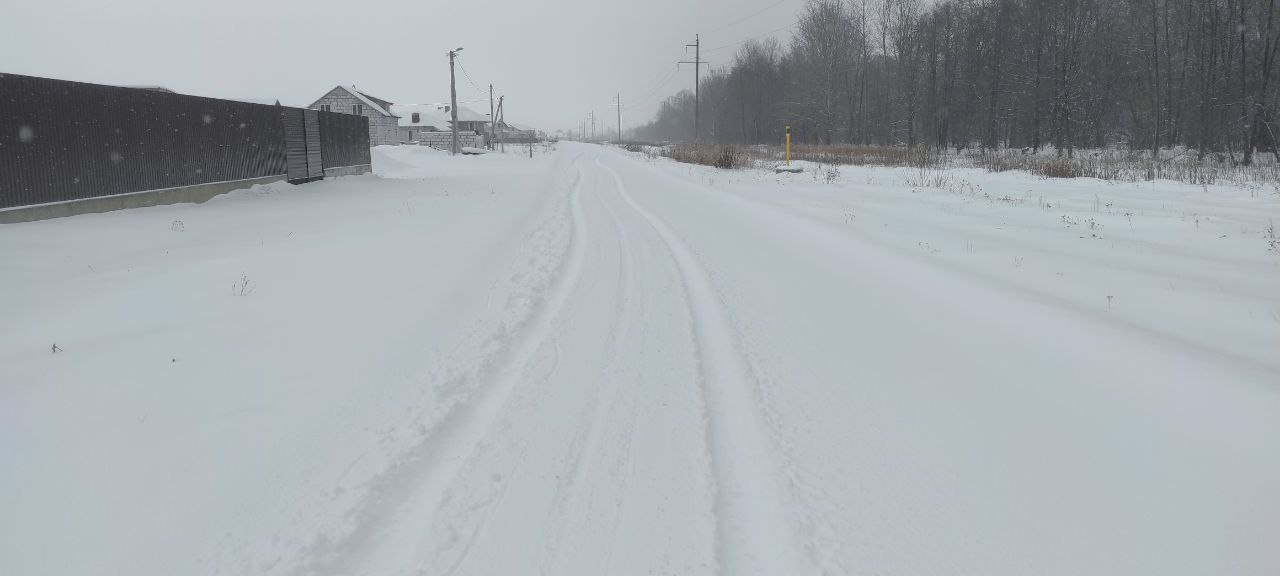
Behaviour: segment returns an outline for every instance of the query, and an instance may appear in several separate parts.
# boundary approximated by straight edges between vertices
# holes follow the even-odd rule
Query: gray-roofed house
[[[430,104],[423,105],[413,104],[398,104],[392,106],[391,111],[398,117],[399,139],[403,142],[417,142],[424,133],[447,132],[451,130],[450,116],[436,105]]]
[[[392,113],[399,117],[400,142],[429,146],[448,151],[452,146],[452,120],[449,105],[437,104],[414,104],[404,105],[398,104],[391,108]],[[475,128],[484,129],[485,123],[475,118],[484,118],[476,113],[459,107],[459,147],[479,147],[484,145],[483,135],[476,132]],[[463,120],[465,114],[474,119],[468,122]]]
[[[488,114],[482,114],[464,106],[459,105],[457,110],[459,130],[469,130],[481,134],[487,133],[489,121]],[[446,114],[451,114],[448,105],[441,104]]]
[[[331,90],[307,108],[311,109],[367,116],[369,120],[370,146],[399,144],[399,134],[398,117],[390,111],[392,103],[359,91],[353,86],[349,87],[340,85]]]

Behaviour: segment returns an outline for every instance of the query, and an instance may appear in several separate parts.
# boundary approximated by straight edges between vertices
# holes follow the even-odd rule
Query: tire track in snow
[[[584,178],[578,155],[572,162],[578,176],[570,191],[571,235],[567,258],[562,265],[562,272],[552,284],[544,300],[506,351],[497,353],[502,359],[492,372],[491,383],[478,389],[478,398],[457,407],[440,421],[421,448],[413,451],[387,471],[390,477],[382,478],[383,488],[370,496],[378,508],[377,512],[360,517],[354,529],[336,542],[319,542],[313,551],[324,558],[309,558],[310,563],[298,566],[296,572],[311,574],[398,573],[415,567],[424,536],[428,533],[451,483],[472,456],[499,415],[513,390],[536,362],[537,353],[544,343],[554,338],[556,319],[562,315],[574,286],[579,283],[586,252],[587,232],[580,197]]]
[[[545,532],[544,546],[545,554],[539,573],[554,574],[564,572],[565,532],[590,528],[590,526],[572,526],[572,519],[582,519],[583,515],[575,513],[590,505],[590,495],[597,488],[589,484],[590,477],[604,465],[614,468],[629,460],[631,440],[635,417],[633,390],[619,390],[622,374],[619,369],[623,341],[631,332],[629,309],[638,303],[633,301],[634,261],[630,238],[613,209],[597,194],[595,198],[612,223],[620,262],[618,273],[618,300],[614,310],[613,328],[608,337],[606,368],[590,402],[580,419],[588,424],[580,426],[572,441],[569,469],[571,473],[556,489]],[[615,499],[608,528],[611,536],[617,530],[617,514],[624,503]],[[615,483],[610,485],[621,499],[628,478],[624,475],[610,477]],[[605,550],[599,572],[608,573],[610,550]],[[622,428],[614,437],[609,437],[611,422]],[[601,453],[599,462],[595,457]],[[597,156],[594,163],[600,164]]]
[[[657,232],[678,266],[692,320],[700,380],[709,421],[711,454],[717,485],[717,555],[721,573],[773,575],[798,573],[808,569],[797,552],[788,517],[783,506],[771,442],[762,427],[761,416],[750,391],[753,380],[735,345],[734,331],[725,317],[707,273],[678,235],[660,219],[636,202],[615,170],[602,164],[614,181],[619,197]]]
[[[845,546],[842,535],[853,530],[838,528],[846,525],[852,516],[847,510],[833,509],[829,494],[812,480],[816,475],[802,463],[792,458],[790,452],[796,441],[793,434],[795,429],[778,410],[779,402],[785,400],[785,391],[780,391],[777,385],[780,375],[772,371],[751,337],[749,318],[744,326],[742,317],[730,314],[740,355],[754,378],[761,421],[777,449],[775,465],[779,466],[779,485],[784,487],[783,493],[792,500],[787,505],[795,510],[791,515],[795,520],[794,533],[802,536],[796,539],[797,546],[803,550],[815,573],[847,574],[852,572],[833,551]],[[701,193],[706,190],[727,196],[734,201],[738,198],[693,179],[678,178],[667,172],[644,167],[677,185],[691,187]],[[714,284],[722,302],[727,300],[733,286]],[[725,307],[732,310],[726,301]],[[631,159],[618,155],[622,159]]]

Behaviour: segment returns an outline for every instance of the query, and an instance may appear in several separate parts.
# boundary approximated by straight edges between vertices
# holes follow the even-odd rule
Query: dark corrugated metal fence
[[[302,110],[294,108],[284,108],[280,114],[281,121],[284,128],[286,141],[286,157],[287,177],[289,181],[305,181],[308,177],[305,129]]]
[[[319,116],[320,142],[324,168],[367,165],[371,164],[371,152],[368,142],[368,117],[340,113],[320,111]],[[363,145],[352,145],[356,142],[363,142]]]
[[[304,116],[305,140],[307,155],[307,179],[323,179],[324,173],[320,142],[320,132],[318,116],[318,111],[308,109],[303,111]]]
[[[304,113],[299,109],[175,94],[157,90],[116,87],[0,73],[0,208],[64,201],[134,192],[279,175],[287,173],[287,139],[283,111],[296,110],[301,121]],[[323,175],[321,167],[347,166],[342,160],[354,159],[369,163],[367,118],[322,112],[313,122],[315,139],[301,133],[304,159],[317,164],[317,168],[304,167],[305,179]],[[343,127],[324,134],[325,116],[345,116],[327,123]],[[322,152],[333,150],[332,166]]]

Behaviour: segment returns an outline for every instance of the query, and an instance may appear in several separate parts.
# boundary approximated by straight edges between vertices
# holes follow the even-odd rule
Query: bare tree
[[[702,84],[709,137],[718,142],[778,142],[784,125],[792,125],[798,141],[963,148],[975,143],[988,147],[1018,146],[1037,150],[1050,141],[1061,154],[1072,155],[1076,147],[1126,146],[1150,150],[1155,157],[1164,146],[1182,145],[1235,162],[1253,163],[1258,149],[1278,152],[1274,112],[1280,92],[1273,78],[1280,49],[1275,0],[943,0],[930,4],[914,0],[808,0],[787,48],[773,40],[744,43],[728,68],[711,72]],[[692,94],[679,93],[663,104],[653,122],[636,132],[646,139],[683,140],[691,136]]]

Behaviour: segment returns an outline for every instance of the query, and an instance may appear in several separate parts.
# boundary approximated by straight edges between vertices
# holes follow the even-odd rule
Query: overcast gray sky
[[[279,99],[283,104],[306,106],[336,84],[348,84],[395,103],[422,103],[448,100],[447,49],[464,46],[458,77],[458,99],[487,112],[487,83],[507,97],[507,118],[549,130],[572,127],[591,109],[601,120],[614,118],[610,106],[615,92],[622,91],[625,126],[651,118],[661,98],[692,85],[692,69],[669,75],[696,33],[702,33],[705,59],[718,66],[731,61],[737,42],[752,37],[772,36],[785,40],[804,0],[454,0],[373,0],[366,2],[315,0],[233,0],[190,2],[177,0],[4,0],[0,33],[0,72],[120,85],[162,85],[179,92],[213,97]]]

